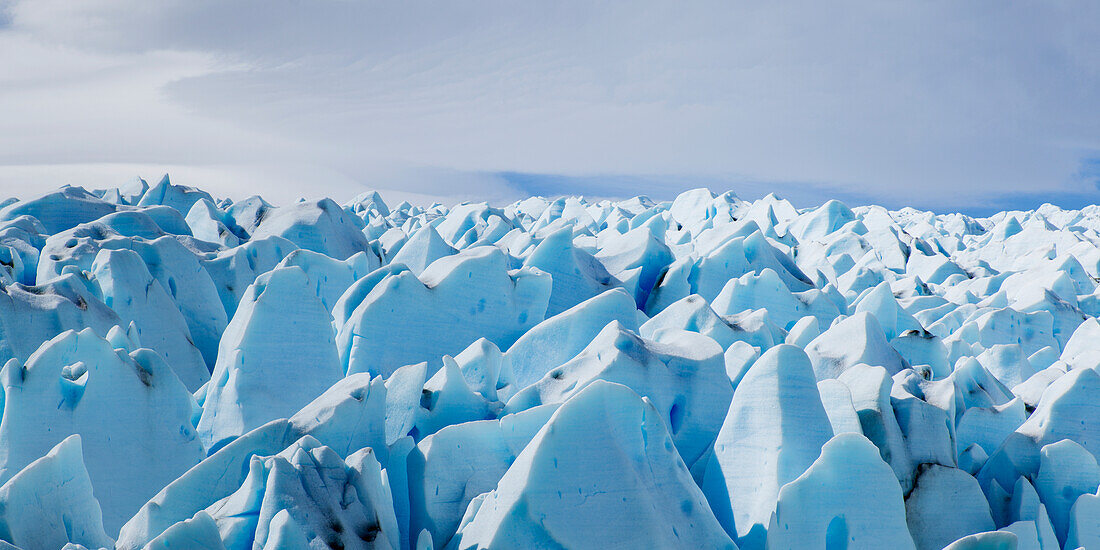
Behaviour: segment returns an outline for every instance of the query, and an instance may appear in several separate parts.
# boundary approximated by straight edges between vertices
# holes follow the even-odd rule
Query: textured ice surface
[[[128,249],[111,250],[104,249],[97,254],[90,271],[99,285],[105,304],[118,314],[122,324],[134,323],[141,344],[161,354],[184,384],[192,391],[196,390],[209,380],[210,374],[200,352],[194,343],[185,320],[166,291],[154,279],[139,255]]]
[[[296,267],[287,267],[262,274],[245,294],[232,322],[225,331],[211,380],[206,390],[202,414],[198,423],[198,429],[207,448],[212,448],[229,438],[238,436],[271,420],[289,416],[342,378],[344,372],[339,362],[330,317],[304,270]]]
[[[703,496],[674,447],[662,414],[625,386],[599,381],[587,387],[560,407],[515,460],[493,490],[472,501],[452,546],[459,548],[606,548],[611,547],[708,548],[735,547],[710,512]]]
[[[355,548],[771,548],[1057,549],[1100,546],[1100,207],[1004,212],[985,218],[829,203],[801,210],[773,194],[752,202],[698,188],[669,201],[531,197],[512,204],[410,205],[367,192],[342,205],[328,198],[275,206],[256,196],[234,202],[164,179],[93,191],[70,187],[0,208],[0,548],[236,549]]]
[[[801,476],[784,485],[779,492],[775,512],[768,531],[768,546],[774,548],[839,548],[866,549],[889,548],[899,549],[914,548],[914,543],[906,523],[906,511],[901,490],[889,466],[883,461],[874,445],[860,434],[844,433],[836,436],[823,447],[821,454]]]
[[[69,331],[47,342],[24,363],[13,359],[0,372],[4,388],[4,412],[0,427],[0,481],[9,479],[71,434],[81,435],[83,459],[103,510],[103,522],[113,532],[158,490],[204,458],[203,450],[192,422],[194,399],[161,357],[149,349],[117,349],[89,328],[78,333]]]
[[[821,448],[833,435],[833,429],[821,400],[813,370],[805,353],[797,347],[784,344],[766,351],[749,369],[738,385],[725,420],[714,444],[713,456],[704,476],[702,487],[718,519],[729,533],[737,538],[743,547],[762,547],[766,537],[767,525],[774,511],[780,488],[802,475],[821,453]]]
[[[349,373],[366,372],[387,376],[400,366],[428,360],[437,368],[443,354],[456,354],[482,336],[507,349],[529,329],[543,320],[551,289],[551,278],[535,268],[510,269],[505,254],[495,247],[484,246],[439,259],[417,276],[411,271],[394,272],[378,281],[354,308],[346,322],[339,329],[338,343],[342,360]]]
[[[0,517],[0,531],[6,540],[26,550],[58,548],[68,543],[76,543],[92,548],[111,545],[112,541],[104,532],[100,506],[92,492],[92,484],[81,457],[81,439],[79,435],[71,435],[43,456],[30,464],[0,487],[0,499],[4,504]]]

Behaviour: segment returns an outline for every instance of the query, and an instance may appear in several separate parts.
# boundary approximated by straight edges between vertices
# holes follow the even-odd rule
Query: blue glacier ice
[[[673,445],[662,414],[628,388],[602,380],[587,387],[559,408],[509,467],[495,489],[472,501],[449,548],[514,548],[537,547],[588,548],[627,547],[683,547],[736,548],[710,512],[705,500]]]
[[[511,345],[506,347],[505,354],[515,375],[517,385],[524,387],[538,380],[551,370],[576,356],[611,322],[618,322],[626,329],[638,331],[646,317],[636,309],[630,295],[621,289],[613,289],[591,298],[532,327]]]
[[[305,272],[296,266],[273,270],[259,277],[246,293],[222,340],[197,427],[205,446],[211,449],[226,440],[243,434],[271,420],[288,416],[305,405],[343,377],[344,371],[339,361],[331,318]]]
[[[209,380],[210,375],[201,353],[192,338],[186,321],[168,294],[149,272],[145,263],[137,253],[127,249],[109,250],[104,248],[97,255],[90,270],[102,295],[105,304],[118,314],[122,323],[134,323],[141,344],[160,353],[189,390],[195,391]]]
[[[913,489],[906,498],[906,520],[918,550],[941,549],[958,539],[981,532],[992,531],[995,527],[987,501],[977,481],[969,474],[961,470],[929,463],[917,476]]]
[[[781,487],[768,533],[768,548],[826,548],[875,549],[880,548],[913,549],[915,545],[906,523],[906,511],[901,490],[889,466],[883,461],[874,445],[860,434],[844,433],[835,436],[822,447],[821,454],[803,474]]]
[[[0,539],[28,550],[59,548],[69,543],[79,544],[90,548],[111,547],[113,543],[104,530],[102,512],[94,494],[92,484],[83,462],[80,435],[72,435],[63,440],[42,457],[32,462],[0,486],[0,499],[4,504],[0,517]]]
[[[820,454],[822,446],[834,436],[833,428],[821,400],[813,370],[805,353],[796,347],[784,344],[765,352],[751,367],[737,386],[725,420],[714,444],[714,453],[707,467],[702,486],[709,502],[723,526],[745,548],[764,548],[767,543],[767,531],[781,487],[801,476]]]
[[[365,372],[387,376],[402,365],[428,360],[438,365],[443,354],[456,354],[480,337],[485,337],[501,347],[509,347],[526,331],[543,320],[550,295],[550,277],[534,268],[509,269],[507,260],[498,248],[482,246],[436,260],[419,277],[410,271],[392,273],[378,281],[353,309],[348,319],[339,329],[338,342],[341,359],[348,373]],[[395,323],[401,323],[406,337],[400,341],[379,337]]]
[[[162,487],[202,460],[204,452],[191,420],[195,400],[161,357],[149,349],[117,349],[89,328],[79,332],[68,331],[48,341],[24,363],[15,358],[7,362],[0,374],[4,389],[4,414],[0,426],[0,480],[9,480],[28,464],[42,456],[72,433],[80,435],[84,462],[102,509],[104,525],[112,534]]]
[[[368,242],[362,231],[363,223],[361,219],[345,211],[336,203],[329,198],[316,201],[301,202],[281,207],[263,209],[256,217],[256,227],[250,232],[251,238],[260,239],[271,236],[283,237],[299,247],[317,252],[342,260],[368,247]]]
[[[506,403],[505,412],[516,412],[549,403],[563,403],[595,381],[608,381],[624,385],[650,400],[651,404],[667,418],[671,435],[685,463],[692,467],[713,442],[722,424],[722,417],[733,393],[724,369],[723,352],[716,342],[703,335],[682,331],[667,334],[661,341],[647,340],[612,320],[581,353],[517,393]]]
[[[166,177],[93,190],[70,186],[35,197],[0,201],[0,548],[234,549],[341,548],[766,548],[1063,549],[1100,546],[1100,206],[1072,210],[1050,205],[980,217],[828,202],[804,209],[772,194],[755,201],[702,188],[663,198],[528,197],[513,203],[411,204],[368,189],[344,204],[322,197],[275,205],[259,196],[220,198]]]

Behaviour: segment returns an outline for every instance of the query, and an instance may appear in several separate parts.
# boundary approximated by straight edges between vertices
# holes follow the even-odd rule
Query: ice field
[[[273,207],[258,196],[233,202],[166,178],[154,185],[138,180],[113,190],[66,187],[32,200],[2,202],[0,229],[0,549],[282,549],[655,548],[1000,550],[1100,548],[1100,207],[1004,212],[985,218],[827,203],[802,210],[773,195],[753,202],[699,188],[668,201],[529,198],[509,205],[413,206],[366,193],[343,205],[326,198]]]

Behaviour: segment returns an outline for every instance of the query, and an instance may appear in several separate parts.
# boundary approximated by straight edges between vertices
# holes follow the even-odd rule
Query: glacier
[[[158,550],[585,548],[876,549],[1100,549],[1100,206],[1004,211],[985,218],[840,203],[800,208],[775,195],[745,201],[731,191],[689,190],[670,200],[531,197],[506,205],[388,203],[374,191],[341,203],[325,198],[275,206],[259,196],[231,200],[164,178],[152,185],[140,179],[113,189],[62,188],[27,200],[4,200],[0,215],[0,548]]]

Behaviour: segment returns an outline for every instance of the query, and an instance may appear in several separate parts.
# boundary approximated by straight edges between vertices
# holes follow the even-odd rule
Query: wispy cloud
[[[10,25],[0,31],[0,56],[0,186],[18,165],[24,178],[56,172],[55,165],[92,164],[123,172],[141,167],[191,167],[195,176],[223,170],[220,182],[264,180],[240,176],[251,168],[284,190],[347,189],[349,193],[366,185],[436,197],[441,191],[500,197],[559,185],[587,195],[672,191],[699,181],[715,187],[727,184],[749,197],[771,189],[811,200],[832,196],[943,209],[988,205],[992,197],[1096,195],[1100,193],[1079,174],[1084,159],[1100,157],[1100,4],[1084,1],[1003,4],[998,2],[680,3],[511,3],[259,2],[95,0],[75,4],[60,0],[9,3]]]

